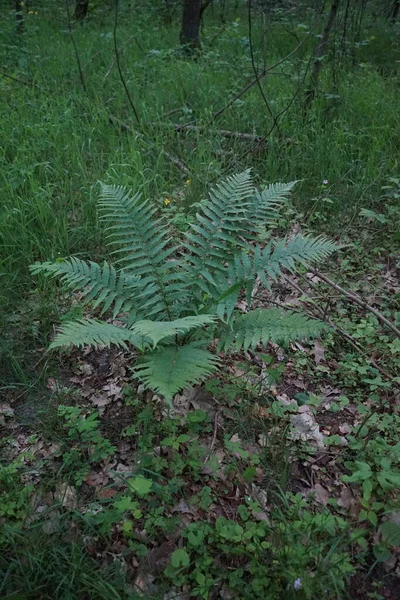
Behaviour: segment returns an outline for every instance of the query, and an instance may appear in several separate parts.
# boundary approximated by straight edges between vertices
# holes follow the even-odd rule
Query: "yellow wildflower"
[[[166,206],[168,206],[170,203],[171,202],[170,199],[166,198],[165,197],[164,204]]]
[[[185,185],[189,185],[191,182],[190,178],[189,180],[188,178],[185,182]]]

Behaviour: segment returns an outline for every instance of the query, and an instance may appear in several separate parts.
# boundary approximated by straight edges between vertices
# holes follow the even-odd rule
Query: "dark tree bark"
[[[340,0],[332,0],[331,8],[329,14],[322,36],[319,43],[316,48],[314,55],[314,61],[311,78],[311,87],[306,91],[305,108],[308,109],[313,102],[316,92],[322,67],[322,59],[327,49],[330,35],[335,23],[340,4]]]
[[[16,12],[17,32],[22,34],[23,30],[23,5],[20,0],[16,0],[15,7]]]
[[[202,0],[184,0],[183,7],[182,25],[180,35],[180,42],[191,52],[201,49],[200,34],[200,27],[202,11]]]
[[[396,21],[398,17],[400,10],[400,0],[395,0],[393,7],[391,18],[392,23],[394,24]]]
[[[89,0],[76,0],[75,10],[74,15],[75,20],[79,21],[83,21],[87,17],[89,5]]]

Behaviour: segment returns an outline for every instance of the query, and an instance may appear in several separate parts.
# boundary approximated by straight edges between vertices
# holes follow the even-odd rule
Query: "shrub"
[[[68,288],[80,291],[95,307],[102,306],[102,314],[112,308],[113,319],[122,312],[125,316],[123,326],[88,318],[63,324],[50,347],[100,345],[134,346],[140,354],[133,374],[147,387],[162,395],[169,403],[178,391],[199,382],[218,369],[220,358],[210,350],[210,343],[218,339],[217,352],[253,349],[270,341],[280,343],[317,335],[323,324],[304,315],[273,307],[252,309],[255,280],[270,289],[270,280],[277,280],[283,268],[293,272],[298,266],[323,259],[336,249],[335,243],[325,238],[296,235],[290,238],[272,240],[265,244],[257,243],[257,238],[265,238],[265,231],[277,217],[295,182],[269,185],[260,191],[255,188],[248,170],[229,177],[212,191],[208,200],[200,203],[196,221],[178,242],[171,239],[167,224],[156,215],[157,209],[152,203],[120,186],[102,185],[99,207],[101,218],[107,223],[108,241],[118,258],[115,266],[105,262],[101,265],[76,258],[53,262],[36,263],[31,268],[32,272],[61,277],[62,283]],[[242,293],[248,306],[245,313],[237,309],[237,302]]]

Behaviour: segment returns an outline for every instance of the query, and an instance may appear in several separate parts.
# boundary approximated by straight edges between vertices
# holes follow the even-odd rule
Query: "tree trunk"
[[[202,0],[184,0],[183,7],[182,25],[180,35],[180,43],[186,47],[191,52],[193,52],[200,49],[201,45],[200,38],[200,26],[201,18]]]
[[[396,21],[400,11],[400,0],[396,0],[394,3],[391,18],[392,23],[394,24]]]
[[[89,5],[89,0],[76,0],[75,10],[74,15],[75,20],[80,21],[82,21],[87,17]]]
[[[22,0],[16,0],[15,7],[16,12],[17,32],[22,34],[23,30],[23,5],[21,1]]]
[[[340,3],[340,0],[332,0],[331,8],[329,14],[321,39],[315,50],[313,68],[311,78],[311,85],[310,89],[306,91],[305,108],[308,109],[314,100],[322,66],[322,60],[327,48],[330,35],[335,23]]]

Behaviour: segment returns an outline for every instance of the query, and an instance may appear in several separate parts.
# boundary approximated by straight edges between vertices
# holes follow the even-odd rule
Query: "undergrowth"
[[[252,26],[256,65],[275,64],[302,42],[298,51],[262,82],[274,114],[284,111],[263,145],[253,144],[225,132],[267,135],[272,118],[256,84],[218,116],[214,116],[255,75],[250,61],[247,10],[227,2],[224,24],[217,10],[207,10],[202,35],[203,51],[194,61],[178,49],[179,21],[165,22],[164,5],[119,2],[117,37],[123,75],[141,123],[136,122],[115,61],[113,32],[115,13],[109,3],[94,3],[87,21],[68,27],[65,5],[29,0],[24,7],[24,35],[16,36],[14,7],[3,10],[1,19],[0,136],[0,597],[17,600],[152,599],[222,598],[391,599],[400,595],[394,572],[398,571],[400,462],[398,400],[400,353],[398,339],[378,318],[340,296],[304,268],[294,279],[274,282],[268,300],[292,309],[316,307],[349,335],[351,343],[333,328],[316,342],[252,348],[224,356],[223,368],[201,387],[179,395],[170,409],[151,393],[129,383],[132,356],[121,351],[75,351],[60,358],[45,352],[56,324],[84,319],[86,309],[73,293],[61,291],[51,278],[31,278],[28,265],[46,260],[59,265],[69,257],[100,263],[111,260],[97,212],[98,180],[136,190],[171,225],[172,237],[181,240],[190,232],[202,198],[227,175],[252,167],[260,181],[298,181],[293,197],[274,224],[274,232],[326,234],[345,245],[329,271],[399,327],[399,197],[398,42],[396,31],[378,18],[365,23],[343,54],[337,36],[324,62],[319,91],[310,110],[305,115],[303,90],[296,91],[324,25],[294,5],[291,14],[278,10],[264,39],[258,14]],[[75,49],[79,56],[84,86],[80,78]]]

